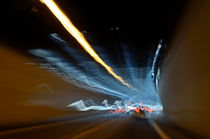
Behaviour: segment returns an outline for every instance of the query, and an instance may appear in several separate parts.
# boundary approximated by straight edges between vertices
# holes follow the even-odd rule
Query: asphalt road
[[[149,123],[147,119],[141,119],[129,114],[125,115],[100,114],[97,115],[79,117],[69,120],[62,121],[49,123],[38,125],[34,125],[26,127],[18,128],[7,130],[0,132],[0,138],[7,138],[9,139],[14,138],[29,139],[33,138],[42,139],[50,139],[59,138],[74,139],[78,138],[99,139],[108,139],[117,138],[121,139],[126,138],[124,139],[131,138],[157,138],[155,139],[161,138],[160,136],[153,126]]]

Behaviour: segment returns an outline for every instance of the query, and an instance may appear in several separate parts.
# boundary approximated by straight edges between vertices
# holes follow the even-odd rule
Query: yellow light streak
[[[84,36],[74,25],[71,21],[58,6],[53,0],[40,0],[41,2],[45,4],[56,17],[68,32],[78,41],[86,52],[90,54],[93,59],[104,67],[111,75],[122,83],[130,88],[132,88],[129,84],[125,82],[122,78],[115,73],[112,68],[105,63],[96,52],[88,42]]]

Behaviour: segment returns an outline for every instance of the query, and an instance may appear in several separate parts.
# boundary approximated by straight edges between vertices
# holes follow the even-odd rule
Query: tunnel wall
[[[87,100],[91,99],[95,102],[99,104],[105,99],[114,100],[112,97],[98,93],[79,88],[65,81],[60,77],[41,68],[39,64],[36,63],[34,59],[29,58],[18,52],[8,48],[10,46],[3,43],[0,46],[0,78],[0,110],[1,114],[0,119],[0,128],[2,129],[8,126],[14,126],[31,123],[35,123],[45,121],[45,122],[50,119],[57,118],[65,116],[69,116],[73,114],[78,114],[78,112],[66,107],[70,103],[83,99],[83,100]]]
[[[161,74],[159,87],[159,91],[162,101],[165,113],[168,118],[173,122],[185,130],[200,136],[206,136],[210,137],[210,131],[209,133],[210,125],[210,82],[210,0],[193,0],[189,5],[183,17],[183,19],[180,23],[174,36],[170,43],[168,44],[169,50],[166,57],[165,57],[161,67]]]

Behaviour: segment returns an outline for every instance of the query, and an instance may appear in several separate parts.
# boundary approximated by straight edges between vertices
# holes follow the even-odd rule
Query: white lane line
[[[170,139],[170,137],[158,126],[154,120],[150,119],[149,118],[149,122],[151,125],[156,131],[162,139]]]

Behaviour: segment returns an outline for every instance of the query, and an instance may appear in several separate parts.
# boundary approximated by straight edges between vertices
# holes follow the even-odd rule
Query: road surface
[[[22,127],[10,128],[0,131],[0,138],[5,139],[17,138],[26,139],[36,138],[39,139],[55,139],[59,138],[66,139],[78,139],[82,138],[95,139],[120,139],[139,138],[148,139],[153,138],[157,139],[162,138],[166,139],[170,137],[160,128],[156,122],[154,122],[157,127],[146,119],[141,119],[136,117],[132,114],[99,114],[93,115],[85,115],[67,119],[54,121],[55,122],[50,122],[41,124],[24,126]],[[173,137],[180,137],[184,138],[184,136],[180,135],[173,131]]]

